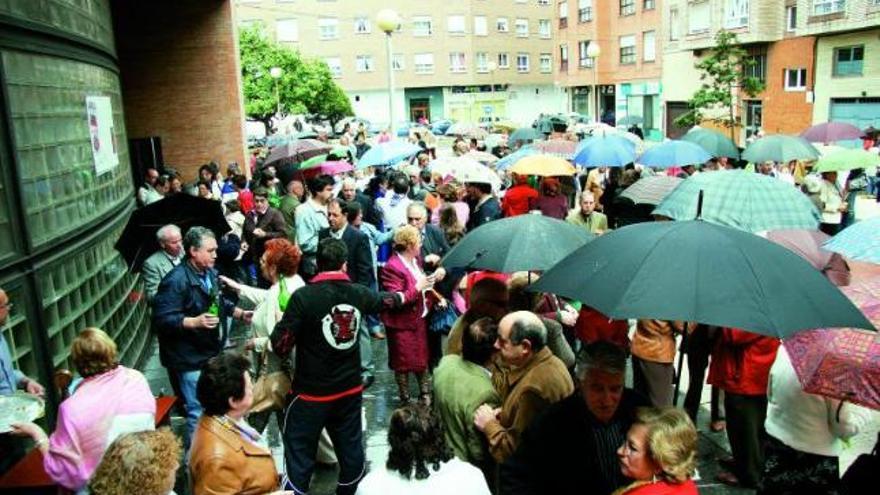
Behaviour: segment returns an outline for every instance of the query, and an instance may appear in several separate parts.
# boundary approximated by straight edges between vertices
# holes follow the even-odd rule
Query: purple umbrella
[[[859,139],[864,134],[860,129],[850,124],[839,122],[828,122],[812,126],[800,135],[809,142],[826,143],[832,143],[838,141]]]
[[[768,239],[786,248],[805,259],[815,268],[820,271],[833,283],[838,286],[845,286],[850,284],[850,269],[843,257],[838,254],[825,250],[821,245],[831,237],[821,231],[805,229],[783,229],[766,232]]]
[[[300,139],[292,142],[283,144],[272,149],[269,155],[265,161],[264,166],[285,164],[286,163],[299,163],[315,156],[327,153],[331,151],[332,147],[324,142],[312,139]]]

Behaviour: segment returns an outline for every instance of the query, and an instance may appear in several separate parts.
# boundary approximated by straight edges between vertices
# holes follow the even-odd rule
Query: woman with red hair
[[[542,194],[536,199],[534,204],[535,208],[541,210],[543,215],[562,220],[567,216],[569,210],[568,199],[561,192],[561,185],[559,179],[552,177],[547,177],[542,180],[541,188]]]

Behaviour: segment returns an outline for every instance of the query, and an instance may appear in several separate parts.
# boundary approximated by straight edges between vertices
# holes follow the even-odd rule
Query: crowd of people
[[[142,374],[118,364],[116,345],[101,329],[86,328],[73,343],[71,354],[81,381],[60,408],[56,430],[49,435],[33,422],[15,425],[14,434],[31,438],[44,455],[46,472],[66,489],[96,493],[169,493],[180,465],[186,468],[193,494],[308,492],[316,464],[338,464],[338,494],[485,493],[515,494],[578,493],[647,495],[696,493],[697,417],[706,369],[712,388],[712,430],[727,431],[732,453],[719,480],[769,494],[841,490],[836,463],[844,442],[867,426],[872,414],[857,406],[803,393],[780,341],[737,329],[658,320],[614,321],[582,303],[525,290],[540,273],[507,274],[442,267],[441,258],[468,233],[500,218],[535,213],[557,218],[597,235],[651,217],[619,196],[622,189],[654,171],[641,167],[597,168],[577,177],[506,176],[502,192],[483,182],[462,182],[431,172],[433,152],[426,148],[402,166],[336,175],[292,176],[283,182],[272,164],[245,172],[232,163],[223,179],[216,164],[204,165],[189,194],[221,202],[231,231],[219,234],[202,227],[163,226],[156,234],[160,249],[145,261],[142,270],[161,362],[186,415],[186,430],[181,442],[166,429],[154,430],[155,402]],[[377,365],[371,350],[387,345],[389,368],[394,372],[398,404],[390,419],[388,460],[367,470],[362,425],[363,391],[373,384]],[[799,184],[822,212],[822,231],[839,230],[865,171],[853,171],[841,189],[834,172],[811,176],[801,163],[762,165],[755,171]],[[6,343],[0,340],[0,393],[44,394],[42,386],[13,369]],[[148,169],[137,199],[144,206],[172,194],[187,194],[179,178]],[[690,383],[683,409],[672,406],[676,353],[687,352]],[[273,414],[281,430],[284,455],[283,477],[277,471],[263,433]],[[722,158],[675,171],[684,176],[740,165]],[[353,162],[366,151],[365,135],[345,136]],[[249,329],[249,338],[237,350],[230,338],[234,325]],[[482,148],[479,142],[455,141],[455,155]],[[0,289],[0,325],[12,304]],[[686,349],[677,350],[677,337],[688,335]],[[624,386],[628,368],[632,370],[633,388]]]

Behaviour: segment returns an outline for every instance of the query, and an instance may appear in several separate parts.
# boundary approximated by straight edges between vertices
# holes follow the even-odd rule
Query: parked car
[[[359,117],[348,117],[336,123],[334,130],[334,134],[338,136],[342,133],[344,129],[346,124],[350,124],[352,131],[356,132],[362,122],[365,128],[369,134],[371,128],[371,124],[369,120]]]
[[[445,133],[453,123],[450,119],[443,119],[432,122],[429,127],[434,135],[444,135]]]

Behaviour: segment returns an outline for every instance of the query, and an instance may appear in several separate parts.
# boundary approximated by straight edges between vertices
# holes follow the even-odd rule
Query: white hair
[[[173,224],[167,224],[160,228],[157,232],[156,236],[158,241],[160,242],[168,238],[173,234],[178,234],[176,235],[181,236],[181,231],[179,227]]]
[[[345,177],[342,182],[342,187],[349,186],[356,187],[357,184],[354,178],[350,177]]]

